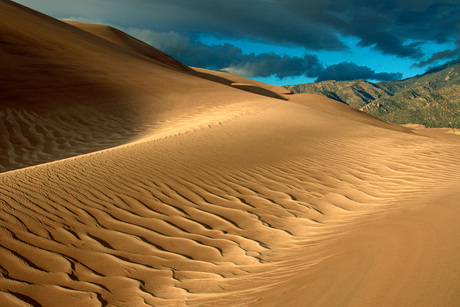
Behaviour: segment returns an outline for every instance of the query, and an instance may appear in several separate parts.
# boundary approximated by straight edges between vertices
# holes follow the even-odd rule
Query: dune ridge
[[[187,72],[192,72],[192,69],[157,49],[141,41],[134,38],[119,30],[109,26],[81,22],[65,21],[66,23],[102,38],[142,55],[169,66]]]
[[[0,171],[6,171],[38,164],[120,145],[149,132],[156,125],[163,125],[175,116],[182,117],[183,108],[187,108],[188,114],[193,115],[211,107],[255,99],[252,95],[215,82],[207,81],[197,76],[193,70],[176,69],[179,63],[154,48],[149,49],[154,56],[148,57],[138,52],[140,47],[145,54],[148,47],[131,37],[104,26],[91,25],[91,30],[98,34],[112,33],[126,45],[105,39],[108,34],[101,37],[83,30],[88,26],[83,24],[81,29],[30,10],[9,1],[0,1],[0,7],[5,16],[0,20],[1,38],[0,60],[3,70],[0,80],[2,95],[0,106],[0,116],[3,127],[0,139],[2,145]]]
[[[438,152],[440,143],[415,136],[409,138],[420,146],[406,145],[407,135],[396,132],[375,142],[372,150],[361,147],[361,139],[375,136],[378,131],[356,133],[353,122],[341,120],[341,133],[333,137],[304,133],[314,129],[332,129],[325,121],[315,120],[318,114],[308,112],[313,122],[305,123],[304,107],[272,105],[270,109],[202,129],[105,151],[83,157],[16,171],[13,176],[1,175],[2,214],[2,256],[3,288],[8,293],[20,293],[44,305],[57,304],[74,296],[76,304],[116,304],[122,301],[129,305],[215,304],[256,304],[258,294],[287,283],[290,290],[289,277],[308,272],[308,268],[328,260],[321,247],[346,236],[340,233],[360,229],[360,223],[387,218],[411,205],[415,206],[426,191],[453,179],[458,183],[458,170],[451,167],[459,147],[455,144],[444,145],[444,152]],[[287,123],[287,116],[291,120],[287,128],[298,143],[292,147],[292,140],[285,140],[285,133],[274,133]],[[252,142],[224,138],[243,131]],[[394,148],[384,160],[380,154],[390,143]],[[272,150],[261,159],[256,153]],[[357,138],[350,138],[348,130],[355,131]],[[273,136],[271,140],[261,137],[267,133]],[[272,144],[286,143],[275,150]],[[407,163],[414,154],[420,158]],[[376,157],[380,158],[378,163],[372,162]],[[292,114],[299,114],[295,121]],[[358,155],[362,162],[355,162]]]
[[[7,1],[0,0],[0,9],[8,14],[0,26],[10,46],[2,51],[11,64],[10,76],[23,72],[22,80],[2,78],[6,98],[1,103],[0,238],[0,303],[10,306],[399,306],[455,306],[460,301],[459,232],[460,143],[452,135],[450,139],[419,135],[415,130],[385,123],[330,99],[313,95],[289,95],[284,89],[224,73],[195,68],[190,70],[167,64],[171,59],[152,49],[154,59],[138,52],[139,42],[103,26],[59,22]],[[41,41],[24,38],[24,32],[33,20],[37,29],[33,36],[46,35]],[[29,76],[38,66],[53,72],[37,81]],[[18,39],[31,44],[35,51],[20,46]],[[59,66],[49,66],[50,58],[61,61]],[[27,92],[18,91],[19,85],[27,87]],[[14,30],[14,21],[24,27]],[[113,33],[125,43],[114,41]],[[58,75],[62,83],[52,84]],[[53,49],[42,41],[53,42]]]

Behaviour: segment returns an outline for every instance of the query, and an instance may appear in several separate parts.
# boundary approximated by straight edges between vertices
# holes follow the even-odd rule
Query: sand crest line
[[[0,104],[0,166],[11,171],[0,174],[0,301],[6,305],[57,306],[453,306],[460,301],[460,248],[459,165],[460,143],[435,131],[421,136],[412,129],[382,122],[339,102],[310,94],[290,95],[285,89],[229,74],[185,66],[156,49],[110,27],[90,24],[64,23],[9,1],[0,1],[2,49],[2,100]]]

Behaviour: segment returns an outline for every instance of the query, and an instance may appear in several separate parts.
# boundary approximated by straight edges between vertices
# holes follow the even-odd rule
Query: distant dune
[[[0,63],[4,73],[0,74],[0,169],[0,301],[2,306],[457,306],[460,302],[460,191],[460,137],[433,131],[431,135],[422,135],[414,128],[391,125],[328,98],[309,94],[291,95],[284,89],[225,73],[189,68],[166,55],[114,29],[103,26],[60,22],[9,1],[0,0]]]
[[[150,58],[156,61],[181,70],[190,72],[192,70],[187,66],[183,64],[153,47],[128,35],[121,31],[112,27],[95,24],[85,23],[80,22],[66,21],[66,23],[105,39],[109,41],[133,51],[137,53]]]

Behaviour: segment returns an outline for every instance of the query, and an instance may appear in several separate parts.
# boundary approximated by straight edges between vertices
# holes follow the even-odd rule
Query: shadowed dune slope
[[[28,9],[9,1],[0,1],[2,16],[0,20],[0,63],[2,70],[0,77],[1,100],[0,105],[0,172],[38,164],[123,144],[156,127],[169,124],[168,120],[176,115],[183,117],[202,112],[208,106],[218,106],[255,98],[247,93],[214,82],[208,81],[165,64],[172,58],[151,47],[155,60],[138,53],[140,42],[104,26],[90,26],[99,34],[107,32],[127,42],[128,48]],[[148,53],[148,46],[142,45],[141,52]]]
[[[2,166],[9,171],[0,174],[0,305],[11,306],[456,306],[460,301],[460,222],[460,165],[457,158],[460,153],[460,143],[413,134],[412,130],[381,122],[338,103],[312,95],[292,97],[272,87],[227,74],[199,70],[207,79],[173,68],[121,46],[6,1],[0,0],[0,10],[19,25],[20,31],[0,19],[2,38],[9,46],[0,50],[13,62],[9,75],[14,79],[5,92],[9,98],[1,101],[4,118],[2,122]],[[16,64],[19,72],[32,73],[37,65],[64,78],[61,84],[53,84],[52,73],[36,81],[13,71]],[[232,87],[232,83],[251,85],[255,94]],[[39,41],[20,35],[35,28]],[[17,90],[21,82],[31,86],[25,93]],[[282,99],[268,98],[267,91],[278,94]],[[59,61],[59,66],[48,66],[48,61]],[[64,72],[77,72],[81,79]]]
[[[79,22],[69,21],[64,21],[73,26],[93,34],[126,48],[148,57],[172,67],[188,72],[192,72],[192,69],[160,51],[157,49],[141,41],[134,38],[119,30],[109,26]]]

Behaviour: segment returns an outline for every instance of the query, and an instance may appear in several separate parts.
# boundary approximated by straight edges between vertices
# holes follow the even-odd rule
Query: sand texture
[[[284,89],[224,73],[188,67],[126,35],[104,26],[60,22],[5,0],[0,0],[0,63],[4,72],[0,76],[0,306],[460,306],[460,162],[460,137],[451,134],[446,139],[441,131],[419,134],[415,129],[388,124],[333,100],[309,94],[291,95]]]

